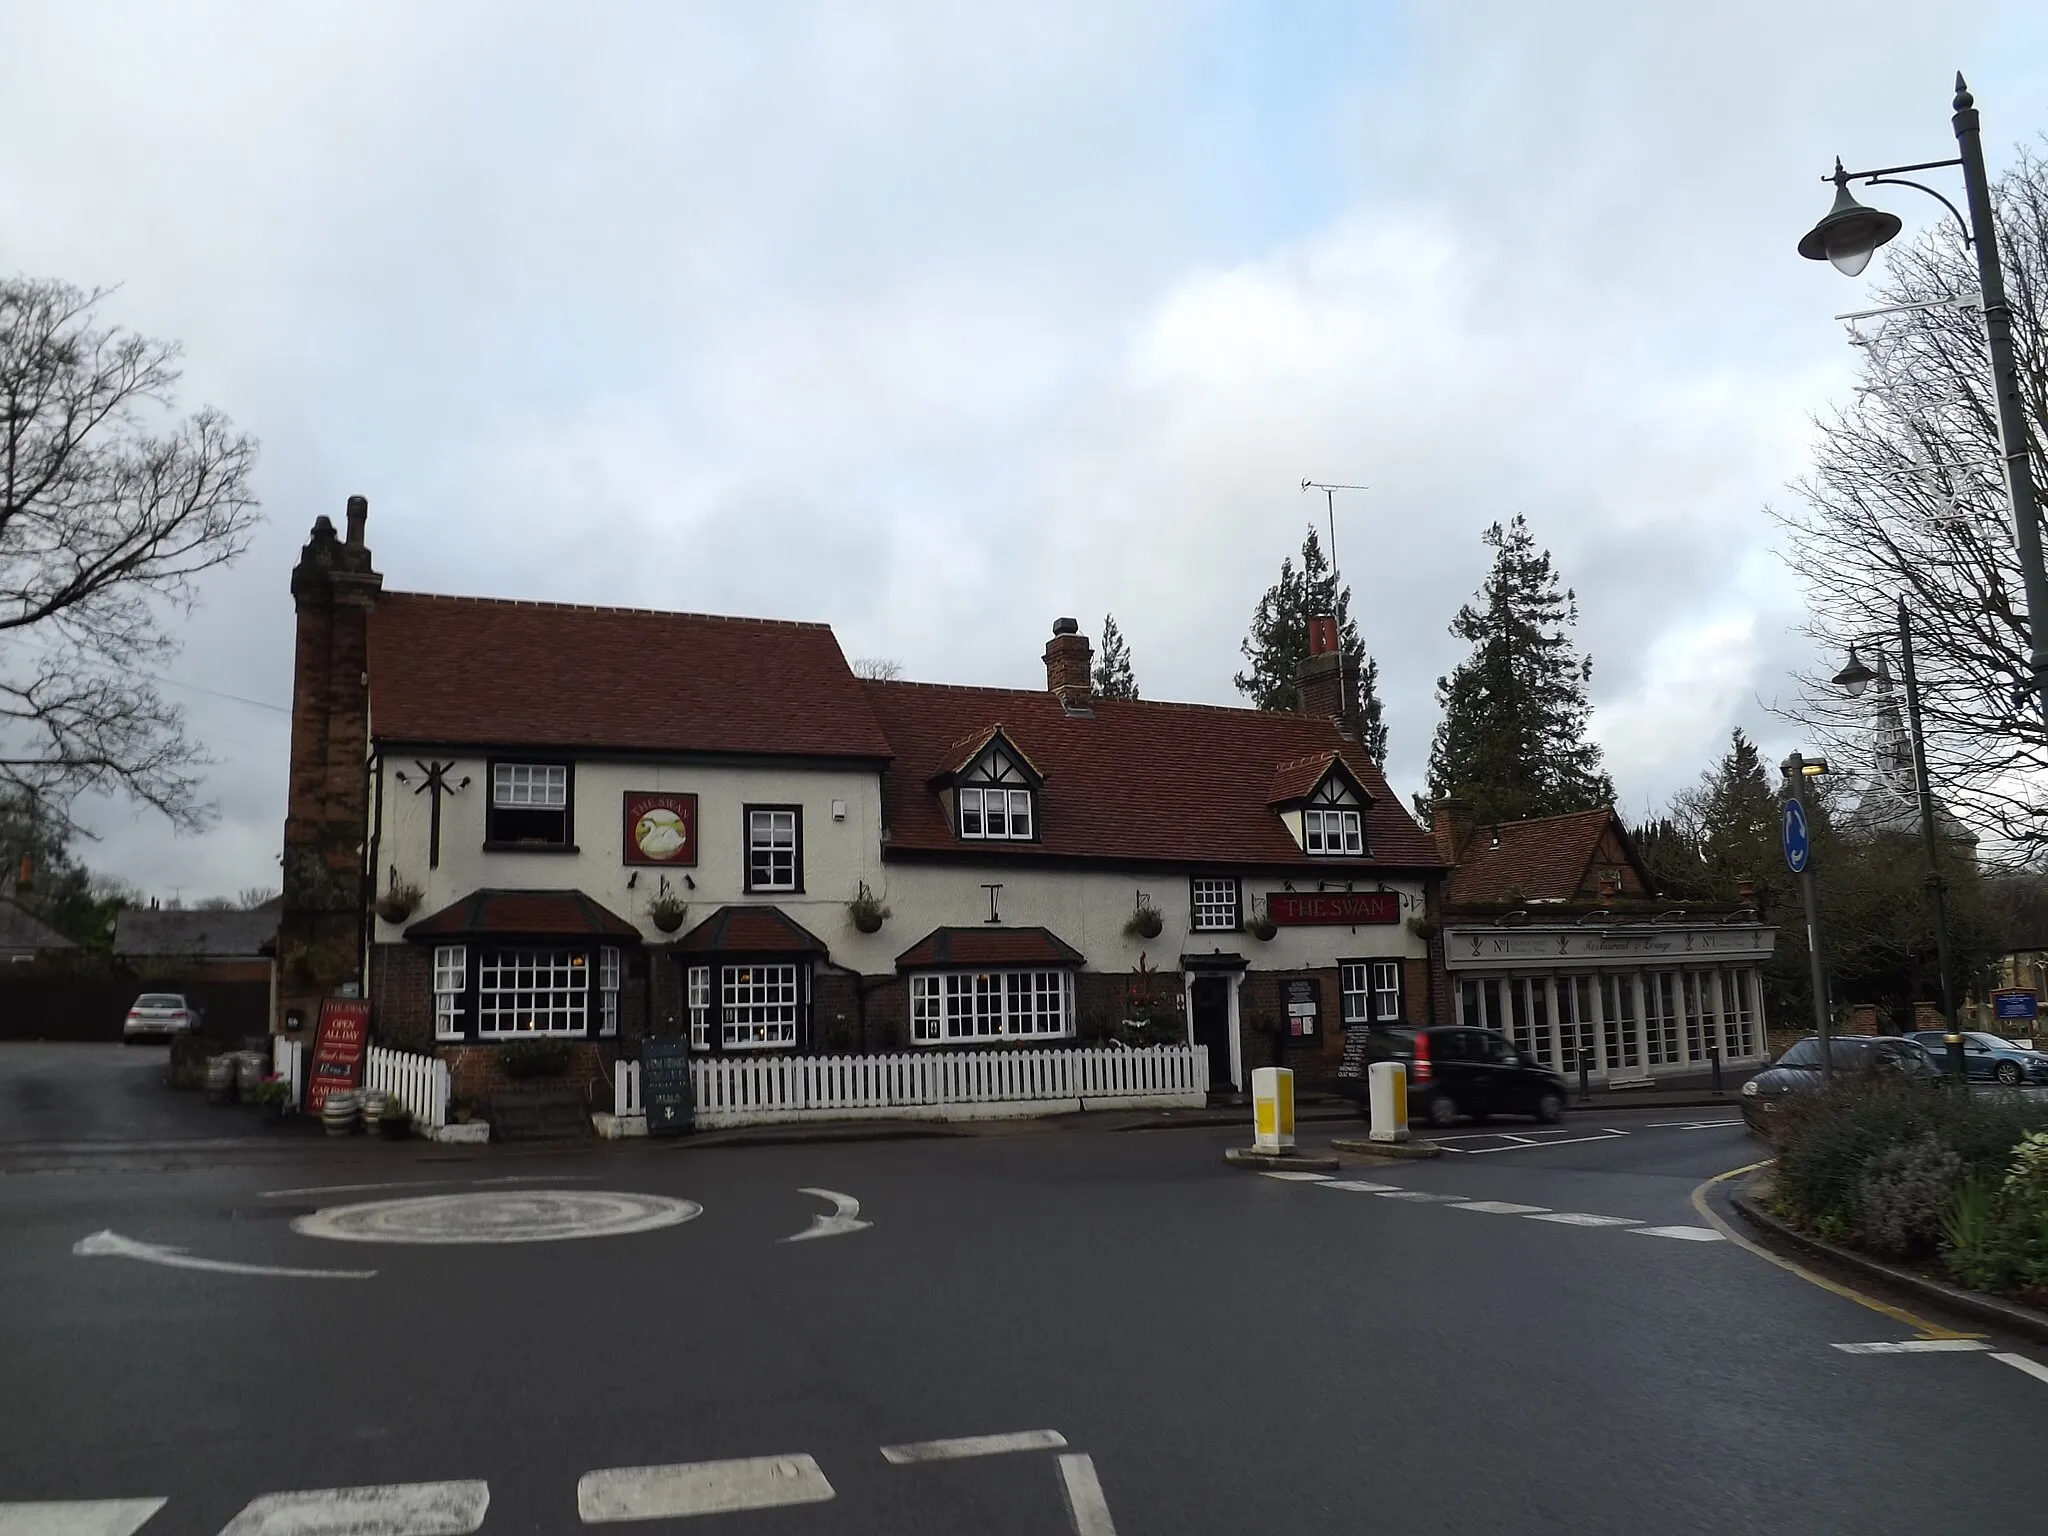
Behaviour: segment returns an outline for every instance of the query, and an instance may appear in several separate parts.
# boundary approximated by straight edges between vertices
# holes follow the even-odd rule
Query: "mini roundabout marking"
[[[639,1193],[518,1188],[373,1201],[325,1208],[292,1220],[292,1229],[303,1236],[349,1242],[424,1245],[507,1244],[577,1240],[628,1235],[681,1224],[701,1215],[703,1207],[692,1201]]]

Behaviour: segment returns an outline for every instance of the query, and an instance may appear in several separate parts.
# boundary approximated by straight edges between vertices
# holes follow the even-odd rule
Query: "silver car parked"
[[[188,1002],[184,995],[167,993],[145,993],[140,995],[127,1013],[123,1028],[123,1043],[131,1043],[139,1039],[168,1039],[198,1028],[202,1010]]]

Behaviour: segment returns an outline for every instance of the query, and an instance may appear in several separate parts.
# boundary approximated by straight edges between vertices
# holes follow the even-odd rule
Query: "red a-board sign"
[[[1391,924],[1400,921],[1401,895],[1395,891],[1345,892],[1282,892],[1270,893],[1265,900],[1270,921],[1283,926]]]
[[[322,1000],[311,1063],[306,1084],[305,1112],[318,1116],[331,1093],[360,1087],[369,1026],[369,1002],[363,999],[327,998]]]

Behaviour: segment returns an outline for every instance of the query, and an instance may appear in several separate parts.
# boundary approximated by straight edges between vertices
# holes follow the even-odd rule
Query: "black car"
[[[1399,1060],[1407,1070],[1409,1117],[1448,1127],[1464,1116],[1482,1120],[1494,1114],[1528,1115],[1550,1124],[1561,1118],[1567,1101],[1564,1077],[1538,1063],[1499,1033],[1468,1027],[1434,1026],[1430,1027],[1375,1027],[1367,1037],[1366,1062]],[[1361,1080],[1355,1090],[1363,1097],[1367,1085]]]
[[[1823,1085],[1822,1057],[1817,1037],[1808,1037],[1792,1044],[1779,1059],[1745,1083],[1740,1091],[1742,1114],[1750,1129],[1766,1134],[1784,1100],[1789,1094],[1818,1092]],[[1909,1037],[1881,1036],[1831,1037],[1830,1052],[1837,1078],[1894,1074],[1909,1079],[1940,1080],[1944,1069],[1921,1044]]]

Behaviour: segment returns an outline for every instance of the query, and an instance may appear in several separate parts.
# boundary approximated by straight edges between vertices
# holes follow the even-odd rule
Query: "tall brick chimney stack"
[[[1472,802],[1449,797],[1436,800],[1431,806],[1433,838],[1441,855],[1454,865],[1460,860],[1476,828],[1476,813]]]
[[[362,853],[368,834],[368,721],[367,620],[383,585],[364,540],[368,501],[356,495],[347,501],[345,543],[325,514],[317,518],[290,580],[297,616],[287,815],[284,829],[283,896],[278,935],[278,1016],[272,1027],[282,1027],[284,1015],[296,1013],[310,1030],[321,999],[362,980],[362,930],[367,890]]]
[[[1297,713],[1338,719],[1341,728],[1345,726],[1341,660],[1336,619],[1326,614],[1310,617],[1308,624],[1308,655],[1296,669]]]
[[[24,908],[31,908],[34,894],[34,863],[32,854],[24,852],[20,859],[17,874],[15,896],[17,903]]]
[[[1063,707],[1069,710],[1088,710],[1092,704],[1092,647],[1087,637],[1079,633],[1078,620],[1063,616],[1055,621],[1052,636],[1044,653],[1048,689],[1059,698]]]

